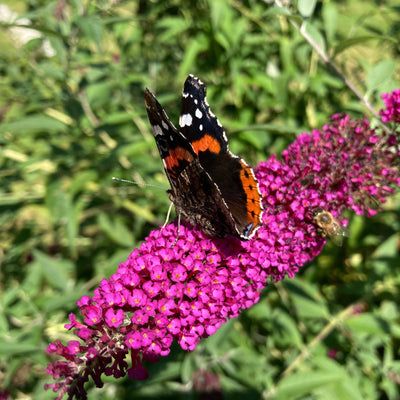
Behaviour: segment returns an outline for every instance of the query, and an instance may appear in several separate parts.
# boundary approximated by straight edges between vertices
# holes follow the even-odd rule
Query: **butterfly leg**
[[[179,212],[178,216],[178,220],[177,235],[175,240],[172,246],[170,247],[173,248],[177,242],[179,238],[180,228],[181,224],[180,226],[181,219],[181,215]]]
[[[165,222],[162,227],[163,230],[166,226],[169,220],[170,215],[172,207],[173,207],[173,203],[171,201],[171,203],[168,210]]]
[[[178,213],[178,224],[177,235],[175,240],[171,247],[172,248],[174,247],[177,242],[179,238],[180,227],[181,215],[182,214]],[[174,203],[171,202],[170,206],[168,210],[167,215],[165,222],[162,227],[163,230],[169,221],[169,219],[172,207],[173,207]]]

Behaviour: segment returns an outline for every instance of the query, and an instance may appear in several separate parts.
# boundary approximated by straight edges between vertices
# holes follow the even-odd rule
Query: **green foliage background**
[[[168,187],[146,115],[143,98],[144,87],[152,88],[174,122],[178,120],[182,85],[189,72],[198,76],[208,85],[208,101],[229,134],[231,149],[254,165],[285,148],[299,133],[323,126],[334,112],[347,112],[358,118],[369,112],[291,23],[300,24],[377,111],[383,106],[379,94],[399,88],[400,10],[396,1],[296,1],[286,10],[269,1],[252,0],[146,1],[71,1],[3,1],[13,11],[31,20],[31,27],[42,35],[25,43],[15,29],[22,22],[3,19],[0,35],[0,274],[0,386],[10,392],[14,398],[54,399],[54,393],[43,391],[43,384],[51,380],[44,370],[49,360],[45,350],[50,341],[73,339],[63,327],[70,312],[76,311],[75,303],[82,295],[91,294],[101,279],[108,278],[150,231],[163,223],[169,203],[163,189],[114,183],[112,176]],[[89,399],[193,399],[202,398],[251,399],[396,399],[400,398],[399,241],[400,209],[399,196],[391,198],[381,213],[369,220],[349,214],[351,237],[341,249],[328,243],[323,253],[293,279],[269,285],[258,304],[224,326],[217,334],[201,342],[195,352],[185,353],[175,347],[169,356],[149,367],[151,376],[148,381],[108,380],[103,390],[89,389]],[[203,371],[217,374],[219,379],[208,381]],[[215,388],[215,393],[201,393],[204,387]],[[52,56],[42,46],[52,47]]]

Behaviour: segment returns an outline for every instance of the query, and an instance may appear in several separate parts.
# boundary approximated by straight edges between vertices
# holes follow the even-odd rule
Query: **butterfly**
[[[166,192],[174,205],[177,213],[193,225],[198,226],[207,234],[216,237],[234,236],[242,240],[248,240],[253,236],[261,225],[262,207],[261,196],[258,184],[252,168],[241,158],[231,153],[229,149],[227,137],[221,124],[211,111],[206,99],[206,86],[196,77],[189,75],[184,84],[179,122],[179,130],[172,124],[163,108],[149,89],[145,89],[145,102],[149,120],[171,189]]]

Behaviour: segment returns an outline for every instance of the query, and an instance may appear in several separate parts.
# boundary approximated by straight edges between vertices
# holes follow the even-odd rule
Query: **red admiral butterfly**
[[[262,205],[258,184],[251,167],[242,159],[229,151],[227,138],[222,126],[210,109],[206,99],[206,86],[197,78],[190,74],[185,82],[182,97],[181,115],[179,121],[180,131],[176,129],[155,97],[147,88],[145,92],[145,102],[149,119],[171,188],[167,192],[176,209],[177,213],[193,225],[198,225],[207,234],[217,237],[223,237],[230,235],[246,240],[252,237],[261,224]]]

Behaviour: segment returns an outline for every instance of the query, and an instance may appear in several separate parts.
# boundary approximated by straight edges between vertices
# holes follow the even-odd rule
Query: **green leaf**
[[[64,292],[62,296],[51,296],[44,298],[43,305],[40,307],[47,313],[52,313],[56,312],[60,310],[70,310],[83,295],[90,295],[90,293],[82,287],[78,289],[75,286],[73,291]]]
[[[314,390],[323,386],[340,384],[346,377],[345,371],[336,370],[331,372],[325,371],[311,371],[295,373],[284,378],[279,383],[276,392],[276,398],[289,400],[292,399],[297,399],[304,395],[311,394]]]
[[[284,7],[271,6],[273,7],[268,7],[268,9],[264,12],[263,16],[277,16],[275,15],[281,16],[285,16],[285,17],[298,23],[302,23],[302,19],[301,16],[297,15],[293,15],[290,10]]]
[[[126,247],[131,247],[133,242],[132,234],[127,229],[123,223],[116,218],[112,219],[105,214],[100,214],[98,218],[98,222],[101,229],[107,234],[110,239],[119,244]]]
[[[66,226],[65,224],[67,243],[72,255],[75,258],[76,255],[77,241],[79,229],[79,218],[82,214],[82,212],[86,204],[86,202],[83,198],[79,198],[73,205],[71,201],[68,205],[67,210],[66,216],[65,214]]]
[[[121,263],[126,261],[130,252],[124,247],[123,249],[118,249],[112,254],[107,256],[107,258],[96,263],[94,266],[96,276],[105,277],[111,276],[116,270],[117,266]]]
[[[69,194],[64,191],[59,181],[54,181],[51,185],[47,185],[45,198],[46,204],[55,223],[65,223],[64,219],[67,213],[67,208],[70,207],[71,200]]]
[[[13,356],[24,355],[28,356],[28,353],[36,352],[40,352],[43,350],[40,348],[38,348],[37,344],[25,343],[17,343],[1,341],[0,344],[0,355],[8,357]]]
[[[390,273],[392,270],[394,265],[398,264],[399,256],[397,250],[397,244],[399,239],[400,233],[395,233],[382,242],[376,249],[371,258],[371,262],[373,267],[377,274],[382,275],[388,272]]]
[[[344,375],[340,383],[330,384],[319,388],[314,392],[320,397],[318,398],[333,400],[361,400],[364,398],[360,390],[358,380],[348,374],[348,372],[346,368],[327,356],[315,356],[310,359],[310,363],[320,371],[333,372]]]
[[[75,255],[77,243],[76,243],[79,227],[79,216],[85,205],[85,199],[78,199],[74,201],[70,193],[65,191],[59,182],[55,182],[47,187],[46,198],[46,203],[49,209],[54,224],[56,224],[65,229],[66,237],[68,246],[72,254]]]
[[[104,105],[109,101],[112,95],[112,92],[116,84],[112,81],[106,81],[102,82],[93,83],[87,86],[86,91],[87,96],[91,106],[95,109]]]
[[[297,311],[298,315],[304,318],[317,318],[330,319],[330,312],[324,299],[311,284],[304,280],[293,280],[282,282],[289,292]]]
[[[132,119],[135,115],[130,112],[116,112],[109,114],[104,116],[104,117],[101,122],[103,123],[98,127],[101,128],[105,125],[117,125],[127,123],[131,123]]]
[[[332,42],[335,36],[337,26],[338,18],[338,14],[337,5],[333,2],[323,2],[322,15],[324,27],[324,31],[327,38],[328,42]]]
[[[316,4],[316,0],[298,0],[298,10],[300,14],[304,17],[310,17],[314,12]]]
[[[102,51],[102,38],[103,26],[102,19],[98,16],[86,16],[77,18],[76,22],[79,27],[86,37],[92,41],[97,47],[100,52]]]
[[[396,246],[397,246],[400,235],[400,233],[395,233],[382,242],[376,249],[373,254],[373,258],[386,258],[394,257],[398,256],[398,250]]]
[[[276,341],[279,342],[280,346],[287,345],[293,345],[300,349],[303,347],[302,339],[297,325],[294,319],[290,316],[282,312],[275,312],[273,315],[273,331],[276,336]]]
[[[67,125],[58,120],[45,115],[39,114],[41,115],[33,115],[20,119],[17,121],[7,123],[0,125],[0,133],[12,132],[13,134],[26,135],[28,132],[30,135],[38,133],[65,133],[69,128]]]
[[[310,37],[313,41],[316,46],[324,53],[326,52],[326,47],[324,38],[317,27],[309,22],[310,21],[306,21],[302,26],[302,28]]]
[[[348,48],[354,46],[354,45],[363,44],[368,42],[372,40],[387,40],[395,43],[396,41],[394,38],[386,36],[378,35],[362,35],[364,36],[353,37],[355,38],[346,39],[342,41],[336,46],[335,45],[334,52],[335,56],[339,54]]]
[[[62,290],[66,290],[66,284],[70,278],[70,274],[73,269],[73,263],[68,260],[59,259],[50,257],[38,250],[33,250],[34,262],[40,266],[42,274],[49,283],[54,287]]]
[[[377,335],[382,335],[384,336],[391,333],[391,328],[389,323],[382,319],[375,316],[370,313],[363,313],[352,316],[343,322],[348,328],[357,333],[364,335],[370,334]]]
[[[183,34],[189,27],[188,22],[184,19],[176,17],[165,17],[157,23],[157,28],[161,28],[165,31],[158,35],[158,40],[162,42],[169,42],[172,37],[173,39],[177,35]]]
[[[157,219],[155,216],[149,209],[142,206],[134,202],[132,202],[128,200],[124,200],[121,204],[120,206],[144,219],[149,222],[152,223],[156,223]]]
[[[180,65],[179,69],[178,76],[182,78],[182,82],[185,76],[193,70],[193,66],[196,65],[196,61],[200,52],[207,49],[208,44],[206,36],[202,34],[199,34],[191,40],[188,44],[188,46]]]
[[[40,292],[43,284],[44,278],[42,271],[42,267],[39,262],[34,262],[29,264],[22,284],[21,289],[25,291],[27,295],[33,298]]]
[[[73,176],[73,178],[69,189],[69,193],[73,196],[77,193],[82,190],[83,191],[87,188],[90,183],[97,181],[98,177],[98,175],[96,171],[92,170],[86,170],[80,172]]]

